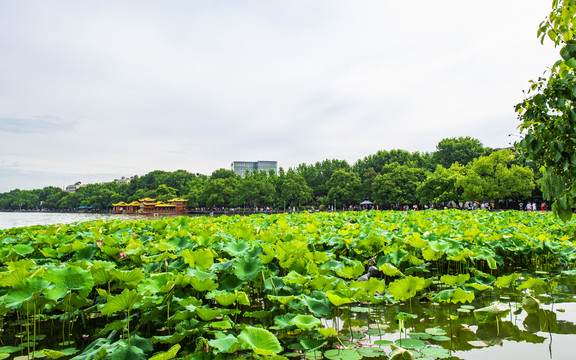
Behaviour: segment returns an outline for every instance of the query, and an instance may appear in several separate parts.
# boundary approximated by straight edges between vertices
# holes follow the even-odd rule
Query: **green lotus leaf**
[[[210,279],[207,279],[201,280],[198,278],[192,277],[194,278],[190,278],[190,283],[194,288],[196,290],[200,292],[209,291],[216,289],[219,286],[215,282]]]
[[[412,276],[407,276],[404,278],[396,280],[389,284],[388,291],[395,299],[399,301],[403,301],[411,298],[415,296],[418,291],[422,290],[430,284],[423,278]]]
[[[434,336],[430,338],[432,340],[440,342],[449,341],[451,340],[451,338],[447,336]]]
[[[75,266],[70,266],[60,269],[49,269],[45,275],[46,279],[55,284],[53,287],[46,292],[46,297],[53,300],[57,300],[63,298],[68,291],[75,290],[82,296],[85,297],[90,293],[94,285],[94,280],[91,271],[82,269],[82,268]]]
[[[322,351],[318,350],[310,350],[303,353],[304,357],[309,360],[319,360],[323,359],[323,356]]]
[[[10,354],[19,351],[23,350],[22,349],[19,345],[18,347],[13,346],[1,346],[0,349],[0,353],[5,353]]]
[[[149,360],[169,360],[174,358],[177,354],[181,347],[181,345],[179,344],[175,344],[167,351],[156,354],[148,359]]]
[[[114,279],[116,279],[125,284],[129,286],[137,286],[145,277],[141,269],[137,268],[130,271],[126,271],[115,269],[110,270],[110,273]]]
[[[387,340],[377,340],[373,343],[376,345],[381,346],[389,346],[393,344],[393,341]]]
[[[419,316],[416,314],[409,313],[403,312],[399,312],[395,315],[394,319],[399,320],[405,321],[411,319],[415,319]]]
[[[138,347],[146,353],[150,352],[154,350],[154,347],[150,339],[141,337],[137,335],[132,335],[130,338],[130,345]]]
[[[415,358],[414,357],[413,353],[408,350],[401,347],[393,346],[392,347],[392,351],[389,356],[389,360],[412,360]]]
[[[126,347],[119,347],[117,348],[109,354],[104,357],[103,360],[146,360],[147,358],[143,350],[135,346],[130,346]]]
[[[401,276],[403,275],[402,272],[393,265],[389,263],[384,263],[377,269],[382,272],[387,276]]]
[[[491,323],[495,321],[495,320],[504,316],[510,311],[510,308],[504,306],[499,303],[495,303],[490,306],[474,310],[474,315],[479,323]]]
[[[531,295],[525,294],[523,298],[522,304],[522,308],[529,314],[537,314],[540,308],[540,301]]]
[[[215,273],[210,271],[205,271],[195,268],[187,268],[186,270],[186,274],[187,274],[191,277],[196,277],[200,279],[201,280],[209,279],[213,279],[218,275]]]
[[[107,353],[111,352],[118,347],[118,343],[111,344],[109,339],[103,338],[99,338],[93,342],[88,345],[84,351],[80,354],[74,357],[73,360],[87,360],[102,359]]]
[[[237,299],[237,295],[238,294],[225,291],[222,291],[214,290],[206,294],[205,298],[209,299],[213,299],[217,301],[218,303],[219,304],[226,307],[235,303]]]
[[[520,285],[516,288],[517,290],[532,289],[540,288],[541,289],[545,288],[548,282],[540,278],[535,278],[531,277],[526,280]]]
[[[318,328],[317,331],[324,337],[337,336],[338,334],[337,330],[331,327],[327,327],[329,328]]]
[[[153,336],[152,338],[152,342],[154,343],[169,344],[176,344],[181,342],[187,337],[194,333],[193,332],[193,331],[188,330],[181,332],[177,332],[171,335],[161,336]]]
[[[411,338],[420,339],[424,340],[429,339],[433,336],[427,333],[413,332],[406,334]]]
[[[431,335],[434,336],[443,336],[447,334],[448,333],[444,330],[440,328],[428,328],[424,330],[426,333]]]
[[[324,292],[314,290],[310,295],[305,295],[302,297],[302,301],[307,307],[312,314],[319,317],[326,316],[332,314],[332,310],[330,305],[330,301]]]
[[[484,341],[477,340],[475,341],[468,341],[468,344],[472,346],[473,347],[486,347],[490,344]]]
[[[25,269],[21,268],[17,268],[11,271],[5,272],[0,274],[0,286],[9,287],[14,286],[21,283],[28,278],[28,273]]]
[[[277,301],[284,305],[286,305],[293,301],[295,299],[295,295],[285,296],[267,295],[268,298],[272,301]]]
[[[324,352],[324,357],[333,360],[358,360],[362,359],[362,355],[357,351],[359,350],[349,349],[331,349]]]
[[[469,283],[465,285],[467,286],[465,287],[471,287],[479,291],[483,291],[488,289],[492,289],[493,287],[488,285],[477,283]]]
[[[460,288],[455,289],[443,290],[433,297],[433,301],[454,303],[454,304],[462,302],[462,303],[475,301],[475,296],[473,291],[466,291]]]
[[[250,243],[246,241],[242,240],[238,240],[232,239],[226,242],[226,246],[224,246],[222,250],[226,252],[231,256],[233,257],[237,257],[243,254],[250,249]]]
[[[444,275],[440,277],[440,281],[441,281],[447,285],[452,286],[457,286],[465,282],[470,279],[470,274],[459,274],[457,275]]]
[[[344,278],[348,279],[357,278],[363,274],[364,272],[364,267],[362,263],[358,263],[354,266],[345,266],[341,268],[336,268],[334,269],[337,275]]]
[[[249,299],[247,294],[243,291],[236,291],[235,289],[235,293],[237,297],[236,302],[240,305],[250,306],[250,299]]]
[[[267,330],[260,328],[247,326],[238,336],[238,340],[242,348],[252,350],[259,355],[270,355],[277,354],[283,350],[276,336]]]
[[[36,262],[33,260],[27,260],[22,259],[15,261],[11,261],[6,264],[8,270],[12,271],[13,270],[19,269],[28,270],[36,266]]]
[[[146,255],[140,255],[141,260],[146,263],[156,263],[165,261],[169,256],[169,252],[162,252],[164,253],[153,255],[148,256]]]
[[[386,354],[384,350],[380,348],[376,347],[362,347],[358,349],[359,354],[364,357],[368,358],[379,357],[385,356]]]
[[[32,278],[30,279],[26,279],[10,288],[6,294],[0,298],[3,304],[5,304],[8,309],[15,309],[21,307],[23,303],[30,301],[38,297],[43,290],[49,289],[50,281],[39,278]]]
[[[305,350],[313,350],[322,347],[328,343],[326,341],[322,341],[318,339],[312,338],[305,338],[301,340],[300,339],[300,343]]]
[[[241,280],[252,280],[262,271],[262,267],[260,263],[259,264],[260,259],[251,259],[247,258],[239,258],[234,261],[234,267],[235,269],[234,274]]]
[[[338,307],[352,302],[353,301],[349,298],[342,296],[339,294],[335,292],[330,291],[326,293],[326,295],[329,300],[333,305]]]
[[[385,281],[377,279],[373,277],[372,277],[365,281],[356,281],[352,283],[352,286],[361,289],[368,294],[371,294],[380,293],[384,291],[386,287],[385,285]]]
[[[289,313],[288,314],[282,315],[278,315],[274,317],[274,322],[277,327],[283,330],[289,330],[296,329],[296,326],[290,321],[297,315]]]
[[[212,329],[221,330],[232,329],[233,327],[233,325],[231,321],[227,319],[220,321],[211,321],[209,325]]]
[[[321,323],[320,319],[310,315],[301,315],[301,314],[296,316],[290,320],[290,324],[296,325],[299,329],[305,330],[309,330],[321,324]]]
[[[32,246],[23,244],[18,244],[12,247],[12,248],[17,254],[21,256],[25,256],[34,252],[35,249]]]
[[[110,281],[112,277],[109,270],[106,269],[101,267],[94,267],[90,269],[95,285],[98,285],[105,284],[109,281]]]
[[[422,355],[432,357],[436,359],[448,358],[452,356],[449,350],[444,348],[438,347],[428,347],[426,348],[420,350],[420,351]]]
[[[513,285],[521,276],[521,274],[517,273],[511,273],[513,274],[498,277],[494,283],[494,287],[495,286],[499,288],[506,287],[514,286]]]
[[[213,309],[205,307],[199,307],[195,310],[198,315],[203,321],[209,321],[214,319],[222,314],[222,311],[219,309]]]
[[[237,338],[230,334],[229,335],[222,337],[223,335],[217,336],[217,338],[213,340],[209,340],[208,343],[210,346],[216,349],[215,353],[232,353],[236,352],[239,348],[240,344]]]
[[[137,289],[140,294],[148,294],[152,295],[156,294],[160,292],[167,292],[163,291],[163,287],[174,279],[174,275],[171,273],[157,273],[155,274],[151,274],[147,277],[138,283]]]
[[[100,310],[103,315],[110,315],[122,311],[130,311],[136,303],[138,301],[143,297],[134,290],[125,289],[122,293],[118,295],[109,297],[106,303]]]
[[[214,257],[212,253],[209,249],[203,249],[195,251],[190,251],[188,249],[181,251],[181,255],[184,259],[186,263],[193,267],[197,268],[201,270],[205,270],[210,269],[214,262]]]

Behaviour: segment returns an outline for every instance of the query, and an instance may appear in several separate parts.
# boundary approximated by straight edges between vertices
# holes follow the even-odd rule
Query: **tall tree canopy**
[[[519,115],[520,124],[519,129],[525,137],[517,144],[528,159],[544,167],[545,171],[563,181],[564,192],[557,195],[552,207],[554,211],[565,221],[569,220],[572,215],[571,207],[576,206],[576,68],[576,42],[575,38],[576,20],[576,0],[553,0],[552,5],[552,10],[545,20],[539,25],[538,36],[543,43],[547,37],[557,46],[561,48],[560,55],[561,59],[557,61],[545,77],[541,77],[536,81],[532,81],[527,98],[522,102],[516,105],[516,110]]]
[[[453,164],[457,162],[462,165],[466,165],[485,153],[485,149],[483,145],[479,140],[469,137],[459,137],[457,138],[445,138],[438,143],[437,148],[432,157],[435,163],[442,166],[447,169]]]

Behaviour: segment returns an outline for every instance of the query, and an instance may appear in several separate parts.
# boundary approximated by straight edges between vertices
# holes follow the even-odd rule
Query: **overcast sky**
[[[558,50],[536,38],[537,27],[550,10],[551,0],[413,0],[409,2],[378,0],[262,0],[150,1],[2,0],[0,8],[0,192],[73,184],[109,181],[122,176],[143,175],[153,170],[185,170],[207,174],[219,168],[229,168],[232,161],[276,160],[284,168],[335,158],[353,162],[381,150],[401,149],[431,153],[441,138],[470,136],[493,148],[509,146],[511,133],[517,133],[518,121],[512,107],[522,100],[529,79],[535,79],[559,58]]]

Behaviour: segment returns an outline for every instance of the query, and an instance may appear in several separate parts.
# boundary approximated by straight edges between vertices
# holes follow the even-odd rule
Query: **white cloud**
[[[538,24],[546,15],[549,5],[537,0],[467,2],[451,0],[404,3],[341,0],[273,2],[191,1],[103,1],[87,3],[58,0],[48,2],[7,0],[0,14],[0,45],[3,50],[0,77],[0,119],[36,119],[47,114],[58,118],[57,124],[74,124],[69,132],[36,133],[32,131],[1,133],[0,157],[14,164],[27,164],[39,171],[66,174],[143,174],[154,169],[175,170],[180,168],[208,174],[234,160],[276,159],[284,167],[336,158],[353,161],[382,149],[402,148],[411,151],[431,151],[443,137],[473,136],[490,146],[506,146],[518,122],[512,108],[520,99],[529,79],[536,77],[558,57],[556,50],[540,45],[535,36]],[[19,186],[14,181],[5,180],[0,192]],[[47,185],[38,174],[37,187]]]

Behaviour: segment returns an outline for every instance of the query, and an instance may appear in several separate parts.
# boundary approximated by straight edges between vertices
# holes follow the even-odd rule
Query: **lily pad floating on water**
[[[439,359],[451,357],[450,351],[447,349],[439,347],[428,347],[421,350],[420,351],[422,355],[432,357],[436,359]]]
[[[410,349],[417,349],[422,348],[426,346],[426,343],[420,339],[406,338],[407,339],[402,339],[396,340],[395,344],[403,348]]]
[[[395,342],[388,340],[377,340],[373,343],[376,345],[381,346],[389,346],[393,344]]]
[[[323,359],[323,356],[321,351],[316,350],[312,350],[304,353],[304,355],[307,359],[312,360],[319,360]]]
[[[382,349],[377,347],[363,347],[358,349],[359,354],[363,356],[364,357],[368,357],[368,358],[385,356],[386,352]]]
[[[468,344],[474,347],[485,347],[489,346],[488,342],[477,340],[475,341],[468,341]]]
[[[324,352],[324,357],[333,360],[358,360],[362,359],[363,356],[357,351],[359,350],[347,349],[331,349]]]
[[[429,339],[433,336],[427,333],[416,332],[412,332],[407,334],[410,338],[416,339],[420,339],[424,340]]]
[[[424,330],[426,333],[431,335],[434,336],[442,336],[447,334],[448,333],[444,330],[440,328],[428,328]]]

